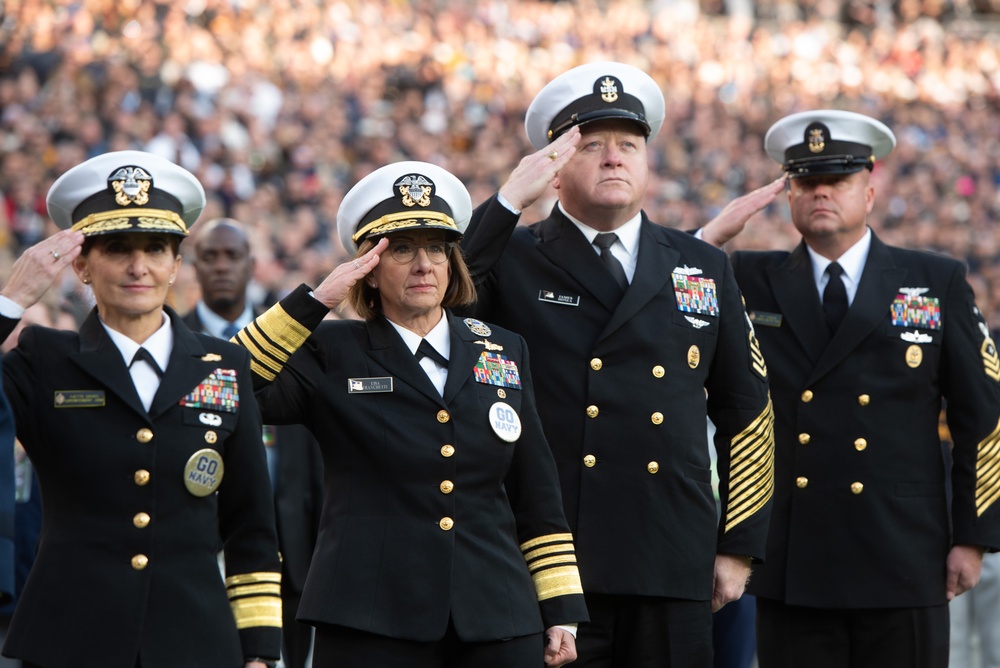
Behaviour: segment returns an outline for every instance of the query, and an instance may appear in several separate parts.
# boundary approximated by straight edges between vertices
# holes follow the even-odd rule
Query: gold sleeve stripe
[[[242,629],[257,627],[272,627],[281,628],[281,601],[280,596],[269,596],[238,599],[230,601],[231,608],[235,619],[237,628]]]
[[[238,340],[250,353],[253,360],[270,369],[276,373],[280,372],[290,356],[279,348],[262,339],[258,329],[257,331],[252,323],[248,328],[237,335]]]
[[[725,521],[725,532],[729,531],[761,509],[771,497],[773,492],[774,420],[772,403],[769,396],[767,405],[759,416],[753,420],[745,430],[733,438],[728,485],[729,490]]]
[[[982,516],[1000,496],[1000,420],[991,434],[978,444],[977,451],[976,474],[976,502],[977,516]]]
[[[575,564],[577,561],[574,553],[565,555],[559,555],[535,560],[528,562],[529,571],[533,572],[554,566]]]
[[[536,589],[537,599],[541,601],[561,596],[583,593],[582,585],[577,567],[572,565],[540,570],[531,574]]]
[[[227,594],[230,599],[234,599],[242,597],[264,595],[280,595],[280,584],[276,583],[257,583],[259,584],[231,585],[228,589]]]
[[[266,571],[264,572],[256,572],[233,575],[226,578],[225,583],[227,588],[235,586],[264,583],[275,583],[280,584],[282,575],[278,572]]]
[[[520,548],[523,553],[540,546],[549,544],[562,543],[570,543],[570,548],[572,548],[572,542],[573,538],[571,533],[560,533],[541,536],[527,541],[521,544]]]
[[[305,341],[310,336],[311,332],[288,314],[278,303],[253,321],[252,327],[258,328],[267,338],[283,349],[289,355],[295,352]]]
[[[528,561],[542,557],[558,554],[574,554],[574,544],[567,542],[555,543],[557,544],[546,545],[530,550],[523,552],[524,558]]]

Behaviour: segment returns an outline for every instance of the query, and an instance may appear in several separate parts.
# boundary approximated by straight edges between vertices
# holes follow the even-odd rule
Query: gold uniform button
[[[454,520],[449,517],[445,517],[440,520],[439,525],[440,528],[445,531],[448,531],[452,529],[454,525]]]
[[[799,443],[805,445],[810,443],[811,439],[811,435],[807,433],[800,433],[798,437]]]
[[[136,433],[136,437],[139,443],[145,444],[150,442],[153,438],[153,432],[148,428],[142,428]]]
[[[445,480],[441,482],[439,487],[441,492],[444,494],[449,494],[454,490],[454,485],[452,481],[448,480]]]
[[[446,444],[441,447],[440,451],[442,456],[447,458],[453,456],[455,452],[455,448],[450,444]]]
[[[653,461],[647,465],[647,470],[650,474],[654,474],[658,472],[659,466],[657,462]]]
[[[137,486],[143,486],[149,483],[151,476],[148,470],[141,469],[134,472],[134,481]]]
[[[499,388],[497,392],[498,398],[502,398],[500,399],[506,398],[507,395],[505,390],[503,388]]]
[[[133,518],[133,523],[136,528],[143,528],[147,527],[151,519],[148,513],[141,512],[136,514]]]
[[[583,460],[585,466],[592,469],[596,464],[596,457],[592,455],[586,455]]]
[[[447,423],[450,419],[450,415],[447,410],[442,410],[437,413],[436,417],[439,422],[443,424],[443,423]]]
[[[854,482],[851,486],[851,490],[853,494],[858,495],[862,493],[864,487],[862,483],[858,482]]]
[[[594,357],[590,362],[590,366],[593,370],[597,371],[601,369],[603,365],[602,359]]]
[[[149,560],[147,556],[143,554],[137,554],[131,558],[131,564],[134,570],[140,571],[146,568],[149,562]]]
[[[856,450],[860,452],[865,450],[867,447],[867,440],[863,438],[859,438],[854,441],[854,446]]]
[[[796,486],[800,489],[805,489],[808,485],[808,478],[800,476],[796,478]]]
[[[661,378],[665,376],[665,371],[664,367],[660,365],[653,366],[652,372],[653,376],[657,378]]]
[[[664,418],[662,413],[658,412],[654,412],[651,416],[651,421],[654,425],[658,425],[662,424]]]
[[[858,396],[858,404],[863,407],[870,405],[870,395],[866,394],[862,394]]]
[[[599,415],[599,410],[596,405],[592,405],[587,407],[586,412],[589,418],[595,418]]]
[[[815,394],[810,390],[804,390],[801,395],[801,400],[806,403],[811,402]]]

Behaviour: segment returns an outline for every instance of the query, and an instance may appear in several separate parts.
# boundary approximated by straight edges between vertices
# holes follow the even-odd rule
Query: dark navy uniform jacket
[[[855,298],[841,327],[830,343],[807,249],[802,245],[789,252],[736,252],[731,259],[770,371],[776,421],[775,503],[765,565],[755,568],[750,593],[800,606],[839,608],[915,607],[945,604],[945,558],[953,543],[1000,548],[1000,411],[997,387],[1000,362],[960,262],[945,257],[887,246],[873,234],[870,251]],[[951,505],[946,497],[947,469],[939,435],[939,413],[944,403],[954,443]]]
[[[652,224],[643,216],[635,275],[624,296],[582,233],[556,208],[547,219],[527,227],[516,227],[517,217],[493,199],[477,209],[462,244],[480,291],[476,314],[524,335],[532,352],[539,412],[559,469],[566,514],[576,538],[585,592],[708,600],[712,597],[714,559],[718,552],[762,558],[771,506],[773,435],[767,376],[726,254],[688,235]],[[722,511],[720,518],[712,491],[707,417],[715,422]]]
[[[252,391],[248,355],[235,345],[191,332],[170,309],[175,345],[149,412],[144,409],[122,356],[100,323],[95,308],[78,333],[29,326],[3,362],[4,389],[14,409],[18,434],[38,474],[43,500],[43,522],[37,557],[10,625],[3,653],[49,668],[96,665],[117,668],[178,668],[239,668],[247,657],[278,658],[280,639],[279,561],[273,509],[261,437],[261,420]],[[203,448],[214,450],[223,460],[222,480],[215,492],[201,497],[189,492],[184,479],[198,468]],[[221,540],[225,550],[226,581],[220,573],[217,554]],[[17,321],[0,318],[0,338],[11,332]]]
[[[323,454],[326,495],[318,541],[297,617],[312,624],[333,624],[409,641],[442,640],[451,622],[463,641],[488,641],[537,633],[550,626],[587,620],[572,538],[563,515],[556,472],[535,407],[525,341],[506,330],[448,315],[451,341],[447,383],[442,397],[392,325],[380,315],[369,321],[326,321],[327,310],[302,286],[238,334],[238,341],[250,350],[262,413],[267,423],[303,422],[319,440]],[[512,443],[503,437],[512,435],[520,422],[520,435]]]

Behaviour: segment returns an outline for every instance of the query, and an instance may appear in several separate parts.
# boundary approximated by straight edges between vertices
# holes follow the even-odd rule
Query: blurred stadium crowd
[[[529,148],[523,129],[524,110],[539,88],[558,73],[583,62],[612,58],[648,70],[664,91],[668,108],[664,129],[649,148],[655,168],[645,208],[654,221],[688,230],[705,223],[733,198],[777,178],[780,168],[763,153],[763,134],[774,120],[794,111],[825,106],[853,110],[877,117],[894,129],[900,145],[876,170],[877,201],[872,223],[887,243],[939,251],[967,260],[979,300],[995,331],[1000,329],[1000,42],[997,0],[757,0],[582,0],[575,3],[527,0],[4,0],[0,22],[0,279],[17,253],[51,231],[43,204],[48,187],[66,168],[100,152],[130,148],[151,151],[175,160],[200,176],[211,200],[203,219],[227,214],[252,229],[258,299],[265,302],[332,269],[343,253],[333,228],[340,198],[357,179],[380,165],[407,158],[439,163],[463,179],[477,203],[493,193]],[[798,242],[783,202],[758,216],[734,246],[788,248]],[[52,300],[53,307],[77,314],[90,306],[71,274]],[[174,302],[184,312],[198,297],[191,278],[178,284]],[[542,218],[554,200],[548,197],[525,214],[526,223]]]

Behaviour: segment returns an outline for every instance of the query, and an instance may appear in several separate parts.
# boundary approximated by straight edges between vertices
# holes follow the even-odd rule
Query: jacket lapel
[[[146,416],[146,412],[135,389],[133,381],[120,351],[107,334],[100,321],[95,307],[80,327],[80,352],[69,356],[83,371],[94,378],[140,415]]]
[[[769,268],[767,277],[783,318],[812,361],[816,363],[823,354],[829,340],[829,333],[812,272],[812,264],[804,243],[800,243],[782,264],[776,267]]]
[[[552,263],[564,271],[589,293],[610,312],[614,311],[622,300],[621,290],[601,261],[598,255],[577,227],[559,211],[557,205],[553,210],[550,217],[539,223],[539,235],[540,241],[538,248]]]
[[[871,245],[856,295],[848,311],[843,324],[831,341],[811,375],[811,383],[834,368],[848,356],[885,318],[896,295],[906,276],[906,270],[895,266],[887,247],[872,233]]]
[[[640,233],[640,240],[635,273],[628,288],[598,339],[603,340],[633,317],[664,289],[664,285],[671,280],[672,272],[679,260],[681,254],[669,244],[669,240],[656,226],[649,222],[643,212]]]
[[[484,336],[475,334],[465,324],[463,320],[447,312],[451,336],[447,382],[445,386],[444,397],[445,403],[451,404],[461,388],[466,384],[485,346],[473,342],[489,338]]]
[[[149,410],[150,418],[155,419],[189,393],[195,388],[216,369],[220,367],[221,360],[204,359],[206,352],[200,340],[180,319],[174,311],[168,307],[163,307],[172,321],[174,340],[171,355],[160,384]],[[252,392],[251,379],[239,379],[242,383],[242,392]]]
[[[370,348],[367,354],[376,363],[400,381],[404,382],[441,404],[442,398],[415,357],[410,351],[390,323],[380,314],[366,322]],[[450,376],[451,363],[449,359],[449,378]]]

